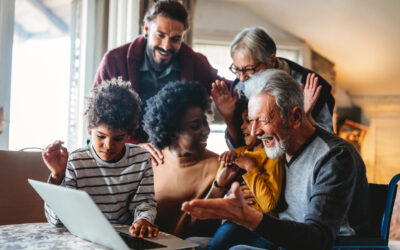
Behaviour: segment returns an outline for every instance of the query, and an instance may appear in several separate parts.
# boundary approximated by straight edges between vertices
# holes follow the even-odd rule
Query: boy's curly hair
[[[104,81],[98,86],[94,88],[90,91],[89,97],[86,98],[86,108],[84,115],[88,123],[88,128],[95,128],[102,124],[107,125],[110,130],[118,130],[125,131],[131,135],[138,127],[141,108],[140,107],[141,103],[138,94],[129,86],[131,86],[130,82],[123,81],[121,77]]]
[[[171,138],[181,129],[180,125],[188,107],[200,107],[205,112],[210,108],[210,104],[208,96],[204,88],[198,82],[183,82],[178,81],[174,82],[170,82],[159,91],[158,94],[147,100],[143,122],[143,127],[145,131],[149,136],[149,140],[159,151],[171,144]]]

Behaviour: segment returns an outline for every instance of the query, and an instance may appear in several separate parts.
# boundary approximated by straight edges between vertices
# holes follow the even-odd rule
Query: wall
[[[193,24],[193,33],[195,39],[208,40],[215,40],[230,43],[236,34],[244,28],[256,26],[261,26],[265,28],[270,36],[274,39],[276,43],[283,44],[296,44],[300,45],[304,44],[304,41],[269,23],[251,11],[237,4],[218,1],[201,0],[196,2]]]

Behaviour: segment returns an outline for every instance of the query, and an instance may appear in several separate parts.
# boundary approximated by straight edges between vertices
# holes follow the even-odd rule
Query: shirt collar
[[[177,56],[174,56],[170,65],[168,65],[160,75],[160,77],[167,75],[171,73],[171,71],[180,71],[180,67],[179,62],[177,58]],[[155,73],[153,69],[150,64],[150,62],[146,53],[147,52],[145,52],[141,63],[139,69],[139,71],[146,71],[150,72]]]

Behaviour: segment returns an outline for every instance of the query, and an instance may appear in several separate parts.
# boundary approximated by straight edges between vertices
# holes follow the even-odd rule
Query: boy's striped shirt
[[[135,221],[142,218],[153,224],[156,216],[156,203],[154,197],[154,187],[150,153],[144,149],[136,145],[127,143],[125,146],[125,151],[124,155],[118,162],[112,163],[105,162],[98,157],[94,150],[92,145],[79,149],[71,153],[67,164],[66,175],[61,185],[72,188],[86,191],[91,197],[109,221],[115,224],[131,224]],[[51,224],[58,226],[63,225],[47,204],[45,208],[46,217]]]

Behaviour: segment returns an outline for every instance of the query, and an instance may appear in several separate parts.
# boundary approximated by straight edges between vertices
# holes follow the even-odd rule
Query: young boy
[[[114,224],[124,224],[131,225],[130,230],[133,237],[152,237],[158,235],[158,228],[153,225],[156,215],[156,203],[154,197],[153,176],[150,153],[138,146],[126,142],[138,126],[140,107],[140,100],[138,96],[130,87],[130,83],[115,78],[110,81],[106,81],[91,90],[90,95],[87,99],[87,106],[84,114],[88,124],[88,131],[91,136],[91,144],[73,152],[69,156],[66,148],[62,146],[63,142],[57,141],[47,147],[43,154],[44,161],[51,172],[49,182],[55,184],[86,191],[92,198],[109,221]],[[63,225],[46,203],[45,212],[48,222],[59,227]]]

